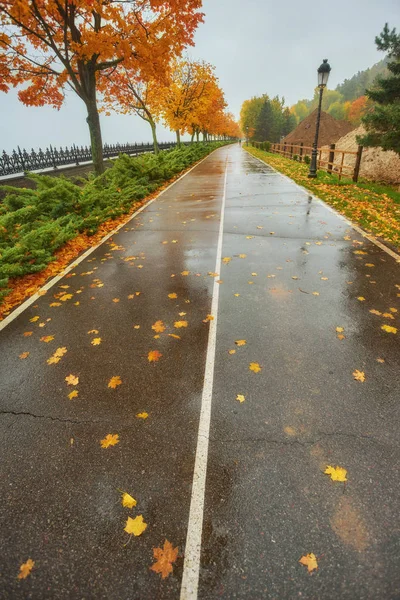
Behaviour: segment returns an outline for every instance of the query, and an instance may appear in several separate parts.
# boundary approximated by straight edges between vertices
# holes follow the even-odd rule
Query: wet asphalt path
[[[0,333],[0,428],[2,441],[0,522],[1,540],[0,598],[179,599],[210,325],[208,321],[215,279],[220,280],[214,377],[198,598],[234,598],[383,599],[400,597],[399,464],[400,333],[382,331],[382,324],[399,329],[400,268],[395,259],[358,234],[328,208],[236,146],[220,149],[167,191]],[[172,575],[163,580],[151,570],[153,550],[167,539],[180,549]],[[214,273],[226,167],[227,171],[222,261],[218,276]],[[149,526],[139,538],[123,532],[127,517],[141,515]],[[348,470],[346,487],[323,473],[327,465],[340,465]],[[312,551],[320,567],[310,575],[298,559]],[[36,562],[30,577],[18,581],[19,566],[30,557]],[[134,509],[121,506],[121,489],[138,500]],[[119,444],[103,449],[99,442],[109,434],[119,434]],[[46,363],[59,347],[68,349],[56,364]],[[114,390],[106,386],[115,375],[123,382]],[[150,364],[147,353],[158,350],[163,356]],[[80,380],[76,386],[68,385],[64,378],[72,374]],[[355,381],[354,370],[365,372],[365,382]],[[151,329],[160,319],[166,327],[164,332]],[[262,367],[258,374],[248,369],[253,361]],[[67,397],[75,389],[78,397]]]

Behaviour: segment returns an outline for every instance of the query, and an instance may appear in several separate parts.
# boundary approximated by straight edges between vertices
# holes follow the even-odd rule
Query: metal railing
[[[48,148],[28,151],[24,149],[21,150],[19,146],[9,154],[4,151],[0,154],[0,178],[12,175],[48,169],[56,169],[61,166],[68,166],[79,165],[82,163],[92,162],[91,147],[83,146],[79,147],[74,145],[68,148],[68,147],[56,149],[51,146]],[[105,159],[116,157],[122,153],[133,155],[154,151],[154,147],[152,143],[144,143],[138,144],[124,144],[104,145],[103,150],[103,154]],[[176,146],[176,142],[163,142],[158,144],[160,149],[167,149]],[[182,144],[187,144],[191,142],[182,142]]]

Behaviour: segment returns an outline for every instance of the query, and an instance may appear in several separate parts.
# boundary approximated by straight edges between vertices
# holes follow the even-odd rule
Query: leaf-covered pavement
[[[1,598],[178,598],[180,592],[209,325],[218,316],[214,383],[199,590],[199,598],[293,598],[396,598],[399,517],[398,438],[400,276],[397,261],[350,229],[345,222],[289,182],[234,146],[217,151],[123,228],[0,333],[1,427],[3,453],[1,467]],[[222,259],[219,272],[214,271],[226,160],[228,167]],[[214,281],[219,281],[219,315],[210,314]]]

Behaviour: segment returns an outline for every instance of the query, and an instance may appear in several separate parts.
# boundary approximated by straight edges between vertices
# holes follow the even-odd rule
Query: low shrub
[[[310,164],[311,160],[310,156],[309,155],[305,155],[304,158],[304,163],[308,165]]]
[[[133,205],[152,193],[165,182],[225,143],[220,141],[205,144],[199,143],[163,151],[156,155],[148,153],[135,157],[122,154],[106,172],[99,177],[89,176],[89,180],[79,180],[79,185],[64,177],[32,174],[28,177],[36,182],[36,189],[2,186],[6,195],[0,207],[0,301],[8,292],[7,286],[9,279],[43,270],[54,258],[54,252],[66,242],[81,233],[94,234],[102,223],[108,219],[114,219],[129,211]]]

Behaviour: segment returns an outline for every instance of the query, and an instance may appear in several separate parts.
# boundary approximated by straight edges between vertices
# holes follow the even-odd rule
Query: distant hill
[[[343,83],[337,85],[336,89],[343,97],[343,101],[352,101],[364,95],[366,90],[371,86],[378,75],[386,75],[388,58],[386,56],[384,59],[375,64],[370,68],[359,72],[349,79],[345,79]]]

